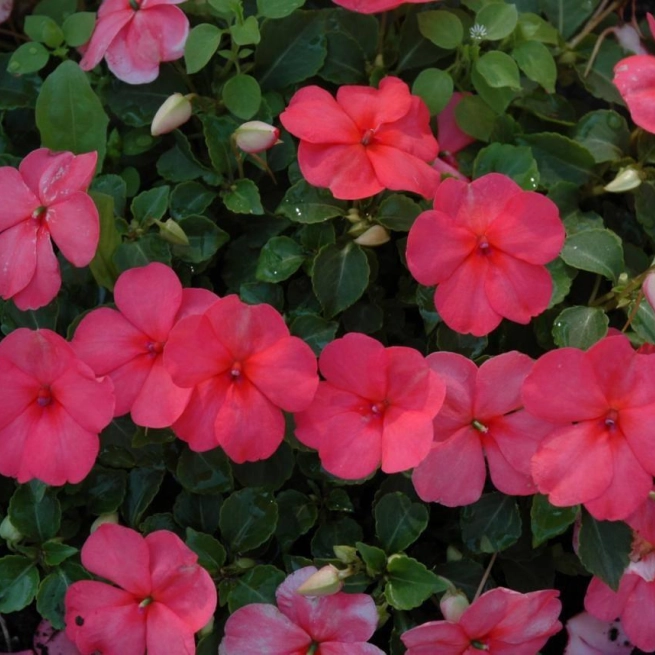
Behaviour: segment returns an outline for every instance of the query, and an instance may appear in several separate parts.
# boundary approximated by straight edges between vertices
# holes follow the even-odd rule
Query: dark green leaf
[[[229,79],[225,84],[222,91],[222,98],[227,109],[240,119],[247,120],[253,117],[258,111],[261,104],[261,91],[258,82],[254,77],[244,74],[238,74]]]
[[[259,565],[249,570],[242,576],[237,579],[234,587],[228,596],[228,608],[231,613],[244,606],[254,603],[260,603],[275,604],[275,593],[278,587],[285,579],[285,573],[272,565]]]
[[[226,556],[225,550],[221,543],[211,535],[201,533],[191,528],[186,528],[186,543],[199,557],[198,563],[209,572],[211,576],[216,576],[225,562]]]
[[[324,522],[318,527],[311,541],[311,551],[313,556],[317,558],[334,558],[334,546],[343,545],[352,545],[356,542],[362,540],[363,534],[361,526],[353,519],[345,515],[338,519]]]
[[[429,512],[423,503],[412,503],[410,499],[402,493],[397,492],[383,496],[375,506],[374,512],[375,516],[376,534],[386,552],[392,554],[404,550],[418,539],[427,526],[429,517]]]
[[[479,501],[462,508],[460,516],[460,524],[462,532],[462,539],[469,550],[479,553],[490,553],[502,551],[516,542],[521,534],[521,519],[515,498],[496,492],[484,494]]]
[[[356,545],[358,551],[367,568],[367,574],[372,577],[375,577],[379,575],[385,570],[387,557],[385,553],[382,549],[372,546],[366,544],[361,542],[357,542]]]
[[[71,47],[78,47],[87,43],[90,39],[94,29],[97,15],[93,12],[79,12],[69,16],[64,22],[62,27],[65,40],[67,45]]]
[[[533,157],[531,149],[525,146],[516,146],[498,143],[493,143],[479,151],[474,163],[473,177],[476,178],[492,172],[497,172],[509,176],[524,189],[532,191],[538,187],[539,181],[539,173],[536,162]]]
[[[566,2],[563,0],[540,0],[541,9],[546,15],[555,28],[560,32],[564,39],[568,39],[575,34],[578,29],[589,17],[594,11],[598,5],[600,0],[590,0],[586,2]]]
[[[49,566],[57,566],[78,552],[78,549],[63,543],[57,540],[51,540],[43,543],[42,548],[44,562]]]
[[[464,32],[462,23],[456,14],[446,10],[436,10],[434,11],[426,11],[419,13],[417,17],[420,32],[427,39],[435,45],[446,50],[450,50],[455,48],[461,44]]]
[[[496,121],[497,115],[483,99],[476,96],[472,95],[463,97],[456,107],[455,112],[456,121],[458,125],[464,132],[477,139],[486,142],[488,141]]]
[[[34,561],[22,556],[10,555],[0,559],[0,612],[4,614],[20,610],[30,604],[36,595],[39,583],[39,574]]]
[[[222,537],[233,553],[243,553],[251,551],[265,542],[275,533],[278,517],[278,507],[271,493],[252,488],[246,488],[234,493],[225,500],[221,509],[219,525]]]
[[[400,610],[409,610],[419,606],[433,594],[444,590],[448,587],[439,577],[427,569],[421,562],[402,554],[395,554],[390,557],[387,564],[387,582],[384,592],[386,599],[393,608]]]
[[[603,310],[598,307],[575,306],[566,308],[558,315],[553,324],[552,335],[557,347],[574,347],[582,349],[587,349],[606,335],[609,327],[609,319]]]
[[[203,452],[195,452],[186,448],[179,457],[176,470],[176,475],[181,485],[188,491],[199,494],[216,494],[230,491],[232,487],[232,474],[230,464],[222,449],[217,448]]]
[[[291,477],[295,461],[292,449],[288,444],[283,442],[272,456],[264,460],[253,462],[246,462],[242,464],[232,464],[234,475],[243,486],[258,487],[268,491],[274,491],[278,489]]]
[[[172,250],[175,256],[189,263],[199,263],[209,260],[229,239],[229,235],[221,229],[212,221],[206,217],[193,215],[179,221],[179,225],[189,241],[189,245],[174,245]]]
[[[36,489],[34,482],[20,486],[13,495],[9,504],[8,514],[14,526],[28,538],[40,544],[55,536],[59,530],[61,519],[61,507],[56,495],[51,489],[44,492]]]
[[[490,51],[481,56],[475,64],[475,69],[482,77],[491,88],[501,88],[508,87],[512,89],[520,89],[520,78],[518,68],[516,62],[508,55],[500,51]]]
[[[42,580],[36,596],[38,613],[50,622],[55,629],[61,630],[65,628],[64,618],[65,612],[65,595],[68,588],[72,583],[81,580],[90,579],[90,575],[78,564],[71,562],[66,562],[61,566],[57,567]]]
[[[37,72],[46,66],[50,57],[50,53],[41,43],[35,42],[29,42],[21,45],[13,52],[7,68],[8,72],[14,75],[25,75]]]
[[[624,269],[623,252],[621,239],[612,231],[605,229],[588,229],[571,235],[567,238],[560,256],[566,264],[574,268],[600,274],[615,281]]]
[[[547,47],[537,41],[528,41],[519,44],[512,52],[512,57],[514,58],[522,72],[530,79],[541,85],[548,93],[555,93],[555,84],[557,80],[557,66],[553,57]]]
[[[119,469],[111,469],[96,465],[84,481],[81,489],[87,509],[93,514],[98,515],[112,512],[118,509],[123,501],[127,488],[127,472]]]
[[[531,518],[532,544],[535,549],[543,543],[554,537],[564,533],[574,521],[579,511],[579,506],[567,507],[556,507],[550,504],[546,496],[537,494],[533,497],[531,509]]]
[[[318,517],[318,510],[315,502],[306,495],[293,489],[288,489],[280,493],[276,498],[279,510],[279,518],[276,530],[276,536],[282,548],[286,549],[301,536],[307,533],[314,525]]]
[[[229,190],[221,194],[226,207],[232,212],[242,214],[253,214],[260,215],[264,213],[257,185],[251,179],[239,179],[232,184]]]
[[[259,14],[263,16],[263,17],[276,19],[283,18],[291,14],[296,10],[304,6],[305,0],[276,0],[274,3],[269,0],[257,0],[257,7]]]
[[[346,203],[335,199],[327,189],[318,189],[301,180],[287,190],[276,212],[295,222],[309,224],[321,222],[334,217],[343,215],[346,210]]]
[[[146,467],[133,469],[129,472],[127,493],[123,505],[123,512],[129,525],[136,528],[140,522],[143,515],[153,501],[161,486],[165,471]]]
[[[97,283],[112,291],[119,273],[113,259],[114,254],[121,242],[120,236],[117,229],[114,214],[114,201],[112,197],[106,194],[95,191],[90,194],[98,210],[100,222],[100,236],[98,246],[94,258],[89,265],[91,271]]]
[[[444,71],[434,68],[428,68],[420,72],[412,86],[412,93],[422,98],[426,104],[429,110],[431,115],[437,115],[446,107],[452,96],[454,86],[453,81],[450,75]]]
[[[131,212],[134,218],[140,222],[145,222],[151,219],[161,219],[168,210],[168,206],[170,187],[166,185],[162,185],[143,192],[134,198],[131,204]]]
[[[205,67],[209,62],[218,49],[221,40],[222,32],[219,28],[210,23],[201,23],[190,30],[185,45],[184,58],[186,69],[188,74],[196,73]]]
[[[304,249],[294,240],[285,236],[274,237],[265,244],[261,251],[257,265],[256,279],[266,282],[276,283],[287,279],[296,272],[305,261]]]
[[[334,321],[329,321],[315,314],[303,314],[294,319],[290,326],[291,334],[304,340],[312,349],[316,355],[319,355],[323,348],[334,339],[338,328],[338,323]]]
[[[577,125],[574,138],[590,151],[597,163],[620,159],[629,147],[630,134],[626,120],[618,113],[608,110],[597,110],[587,114],[581,118]]]
[[[510,35],[514,30],[518,21],[518,12],[516,7],[512,4],[500,3],[488,3],[480,9],[476,16],[475,23],[485,28],[484,40],[495,41],[500,40]]]
[[[204,533],[211,534],[215,532],[219,523],[220,512],[222,504],[222,497],[217,495],[204,495],[194,494],[184,491],[178,495],[175,501],[173,509],[173,514],[176,522],[184,528],[191,528]]]

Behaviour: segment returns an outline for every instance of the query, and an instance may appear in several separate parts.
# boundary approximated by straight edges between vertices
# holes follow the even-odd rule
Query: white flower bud
[[[0,524],[0,538],[4,539],[7,543],[15,543],[23,539],[23,534],[18,530],[10,520],[9,516],[6,516]]]
[[[160,107],[156,113],[151,126],[151,132],[152,136],[158,136],[172,131],[188,121],[192,114],[192,106],[190,100],[194,95],[191,94],[184,96],[180,93],[173,93]]]
[[[452,622],[457,623],[463,614],[469,606],[468,598],[461,592],[455,592],[448,590],[442,597],[440,601],[440,608],[443,615],[446,620]]]
[[[359,245],[371,247],[375,247],[387,243],[390,239],[390,234],[382,225],[373,225],[353,241]]]
[[[261,121],[250,121],[241,125],[233,134],[237,146],[243,151],[251,154],[255,154],[269,149],[273,146],[280,142],[278,138],[280,133],[279,129]]]
[[[307,596],[325,596],[334,594],[340,591],[343,586],[343,581],[340,579],[339,570],[329,563],[313,574],[297,589],[297,593]]]
[[[604,187],[604,190],[613,193],[619,193],[631,190],[641,185],[642,181],[640,173],[635,168],[627,167],[620,170],[615,179]]]

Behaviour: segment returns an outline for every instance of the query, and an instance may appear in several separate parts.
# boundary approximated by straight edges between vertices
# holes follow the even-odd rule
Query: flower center
[[[489,429],[486,425],[479,421],[474,419],[471,424],[475,429],[483,433],[487,433]]]
[[[375,129],[368,129],[363,135],[361,140],[361,144],[365,146],[369,145],[373,139],[375,134]]]
[[[389,404],[390,403],[386,400],[374,403],[370,406],[370,410],[373,415],[381,418],[384,415],[385,411]]]
[[[140,602],[138,606],[140,610],[145,609],[148,605],[152,603],[154,599],[153,598],[149,596],[144,599]]]
[[[613,409],[610,409],[607,414],[604,421],[607,430],[611,432],[615,431],[618,427],[618,419],[619,415],[617,410]]]
[[[41,223],[45,217],[45,215],[47,212],[47,207],[43,206],[39,206],[32,212],[31,217],[34,220],[39,223]]]
[[[477,246],[479,254],[487,256],[490,255],[492,250],[491,245],[488,241],[487,236],[483,235],[478,238],[478,242]]]
[[[233,363],[230,369],[230,375],[234,382],[238,380],[242,377],[242,364],[238,361]]]
[[[47,386],[42,386],[38,392],[36,402],[41,407],[45,407],[51,404],[52,400],[52,394],[50,388]]]
[[[131,8],[135,11],[139,10],[140,9],[140,5],[139,0],[129,0],[129,4]]]
[[[164,344],[160,342],[152,341],[148,341],[146,345],[146,350],[147,348],[148,353],[151,357],[155,357],[161,354],[163,350]]]
[[[307,651],[306,655],[314,655],[318,649],[319,645],[318,643],[312,643]]]
[[[488,651],[490,647],[486,644],[478,640],[474,640],[471,642],[471,646],[475,649],[483,651]]]

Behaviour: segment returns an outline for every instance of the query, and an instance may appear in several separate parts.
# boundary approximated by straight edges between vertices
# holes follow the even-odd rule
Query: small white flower
[[[480,41],[484,39],[487,35],[487,28],[483,25],[475,23],[469,30],[470,38],[475,41]]]

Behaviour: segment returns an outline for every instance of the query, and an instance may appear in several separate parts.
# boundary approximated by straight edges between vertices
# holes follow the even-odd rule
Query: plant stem
[[[488,579],[492,568],[494,564],[497,557],[497,552],[494,552],[491,557],[486,569],[480,582],[472,602],[475,602],[481,594]]]
[[[602,3],[599,8],[580,32],[567,43],[568,48],[572,50],[576,48],[578,44],[602,22],[606,18],[623,4],[625,0],[616,0],[606,7],[605,6],[606,2]]]

